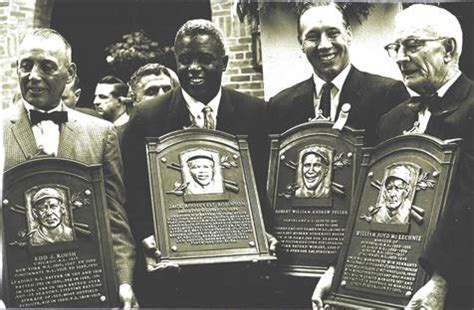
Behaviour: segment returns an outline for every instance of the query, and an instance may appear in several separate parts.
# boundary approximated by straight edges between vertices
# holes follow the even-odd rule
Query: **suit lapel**
[[[66,108],[65,109],[68,113],[68,121],[60,126],[60,131],[58,151],[58,157],[69,158],[74,158],[74,153],[73,155],[75,144],[77,137],[75,137],[75,129],[77,125],[78,120],[76,117],[76,112]]]
[[[222,131],[230,133],[235,133],[235,103],[232,102],[229,92],[224,88],[222,88],[222,96],[219,105],[217,116],[217,120],[216,129]]]
[[[292,111],[295,112],[288,116],[295,118],[294,125],[300,124],[308,121],[309,118],[314,118],[315,116],[314,100],[315,88],[314,81],[312,77],[304,82],[296,89],[294,93],[293,98],[290,103],[292,106]]]
[[[181,86],[175,90],[173,92],[171,96],[168,116],[167,119],[167,125],[168,131],[174,131],[184,129],[182,128],[191,126],[191,120],[190,122],[189,112],[186,106],[186,102],[182,94]]]
[[[28,116],[25,108],[22,103],[18,103],[18,112],[17,117],[11,120],[13,124],[11,128],[14,137],[23,153],[26,158],[30,158],[39,151],[38,150],[34,136]]]
[[[350,103],[352,112],[360,110],[354,106],[360,102],[360,98],[362,94],[363,85],[361,85],[361,81],[363,80],[362,76],[363,74],[359,70],[352,66],[342,88],[337,111],[337,117],[341,108],[344,103]]]

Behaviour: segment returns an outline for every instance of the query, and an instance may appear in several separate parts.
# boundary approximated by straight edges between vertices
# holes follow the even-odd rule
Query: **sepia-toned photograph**
[[[447,204],[438,221],[429,225],[429,236],[415,265],[425,273],[422,288],[404,289],[403,298],[384,303],[385,308],[474,308],[473,244],[472,239],[472,207],[474,166],[473,123],[474,100],[474,2],[461,0],[368,2],[301,0],[12,0],[0,2],[0,88],[2,128],[1,169],[5,174],[20,165],[49,157],[83,163],[76,174],[98,166],[97,179],[103,183],[102,191],[69,193],[60,180],[52,180],[50,185],[28,184],[25,205],[11,202],[13,190],[4,183],[0,223],[10,223],[13,214],[26,219],[26,227],[18,227],[16,237],[0,233],[1,255],[33,255],[50,244],[73,244],[95,235],[79,215],[91,201],[99,201],[106,212],[92,215],[109,230],[104,247],[111,251],[117,283],[110,284],[117,302],[98,292],[77,298],[96,300],[92,306],[135,308],[324,308],[329,291],[342,283],[332,283],[336,260],[316,273],[308,270],[284,278],[279,264],[216,264],[218,268],[180,268],[160,256],[166,251],[181,255],[182,248],[157,249],[159,231],[167,230],[171,218],[155,224],[158,207],[157,188],[163,184],[169,209],[192,220],[174,222],[185,233],[199,234],[193,224],[196,216],[209,212],[230,228],[235,221],[221,210],[234,211],[250,203],[246,200],[232,201],[233,197],[257,194],[252,202],[263,222],[258,221],[259,241],[265,243],[276,260],[282,245],[274,235],[276,212],[289,212],[294,218],[283,225],[287,237],[298,242],[286,249],[304,257],[309,262],[316,259],[313,251],[339,253],[339,244],[349,243],[345,219],[334,236],[327,228],[336,225],[316,216],[320,214],[348,217],[351,213],[334,206],[342,201],[352,208],[364,207],[362,225],[391,227],[370,232],[395,234],[415,230],[432,218],[423,202],[435,189],[434,184],[450,183],[439,200]],[[416,142],[419,137],[432,137],[432,145],[444,145],[458,159],[447,169],[417,168],[398,158],[369,184],[373,199],[362,207],[352,203],[364,186],[358,183],[362,162],[404,135]],[[26,297],[17,297],[11,277],[0,293],[0,307],[60,307],[89,306],[51,297],[58,287],[31,301]],[[147,155],[161,141],[199,128],[202,141],[150,162]],[[275,155],[274,138],[292,134],[310,122],[326,126],[323,140],[283,145],[281,154]],[[230,149],[213,151],[209,132],[225,133],[217,139],[234,139],[242,152],[235,159]],[[359,134],[357,151],[337,145],[334,139],[353,131]],[[290,210],[277,210],[268,202],[274,198],[296,207]],[[263,248],[253,240],[243,244],[251,250]],[[168,277],[168,270],[182,270],[177,278]],[[340,307],[362,306],[350,300]],[[279,174],[290,175],[280,187]],[[15,272],[2,265],[1,275]],[[322,239],[309,240],[308,230]],[[305,137],[295,134],[295,141],[306,141]],[[268,189],[277,183],[279,187],[275,193]],[[286,151],[297,145],[296,153]],[[366,306],[380,305],[368,300]]]

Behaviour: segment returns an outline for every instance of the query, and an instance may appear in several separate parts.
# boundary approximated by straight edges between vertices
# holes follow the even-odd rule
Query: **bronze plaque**
[[[109,223],[106,217],[106,205],[101,164],[88,166],[75,161],[55,158],[44,158],[27,161],[4,172],[4,182],[1,221],[3,225],[3,286],[3,298],[7,306],[16,308],[33,307],[111,307],[117,305],[117,288],[112,259],[113,255],[110,234]]]
[[[355,202],[342,249],[337,265],[331,294],[326,302],[335,306],[404,308],[413,295],[427,280],[427,276],[418,265],[418,258],[423,251],[434,229],[446,201],[451,179],[457,158],[457,145],[424,135],[406,135],[391,139],[373,148],[364,149],[362,165]]]
[[[276,259],[269,252],[246,137],[242,136],[233,136],[219,131],[200,129],[188,129],[167,134],[159,138],[149,138],[146,146],[156,240],[163,262],[172,262],[182,265],[207,264],[226,262],[269,260]]]
[[[321,276],[331,262],[335,259],[335,255],[342,244],[351,204],[351,200],[355,185],[354,181],[361,159],[360,155],[363,142],[363,131],[344,127],[342,131],[332,129],[333,122],[311,122],[294,127],[281,135],[272,135],[271,149],[267,190],[274,212],[273,233],[280,242],[278,255],[279,263],[283,273],[298,276]]]

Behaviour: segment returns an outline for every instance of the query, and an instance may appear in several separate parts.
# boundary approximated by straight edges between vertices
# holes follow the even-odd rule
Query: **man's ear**
[[[222,63],[223,65],[222,70],[223,72],[226,71],[229,59],[229,56],[228,55],[224,55],[222,58]]]
[[[79,100],[82,90],[80,87],[79,89],[77,89],[74,93],[75,96],[77,100]]]
[[[346,31],[347,38],[347,42],[350,44],[352,41],[352,30],[351,26],[347,26]]]
[[[68,66],[67,71],[68,72],[67,83],[68,84],[72,82],[76,76],[77,72],[77,68],[76,64],[71,62]]]
[[[454,38],[450,38],[445,40],[444,45],[445,50],[445,54],[444,58],[446,62],[450,62],[454,57],[457,49],[457,44]]]

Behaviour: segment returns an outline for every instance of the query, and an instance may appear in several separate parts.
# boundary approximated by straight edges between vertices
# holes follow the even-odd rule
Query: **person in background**
[[[174,71],[158,63],[150,63],[141,67],[132,74],[129,83],[131,96],[135,105],[139,104],[144,101],[157,97],[179,86],[179,79]]]

